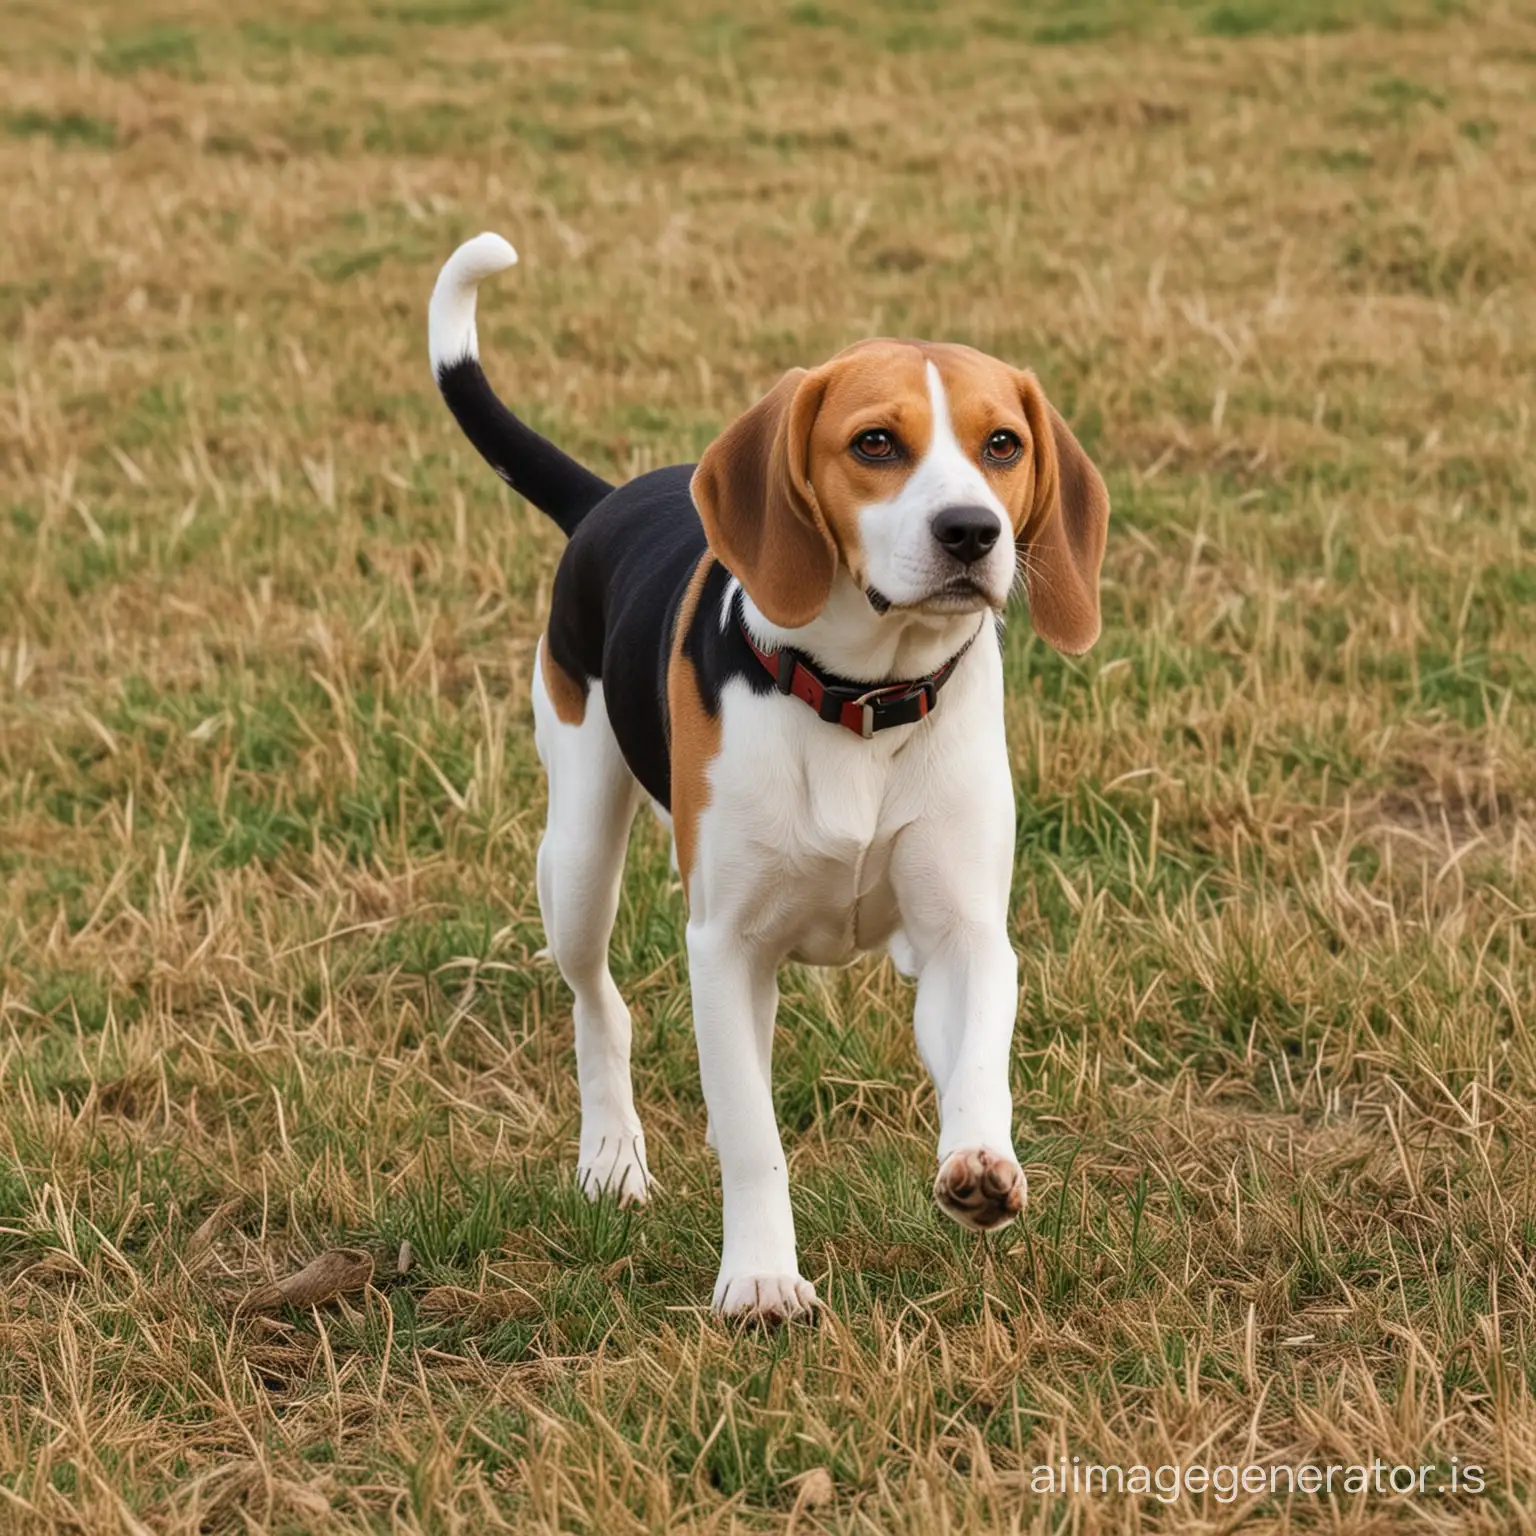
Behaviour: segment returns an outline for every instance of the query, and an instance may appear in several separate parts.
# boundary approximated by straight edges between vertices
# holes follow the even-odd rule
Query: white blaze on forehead
[[[1007,513],[976,462],[957,439],[942,377],[936,364],[930,360],[926,364],[927,383],[933,421],[933,433],[929,448],[913,477],[914,481],[927,476],[934,510],[947,505],[975,505],[991,507],[1007,522]]]
[[[926,362],[926,376],[933,426],[928,446],[893,497],[864,507],[859,514],[859,533],[867,567],[864,579],[894,604],[923,600],[942,577],[930,520],[946,506],[988,507],[997,513],[1003,534],[1010,532],[1009,515],[974,458],[956,437],[944,382],[935,363]],[[1011,569],[1011,540],[1000,539],[993,559]],[[1004,588],[1011,577],[999,576]]]

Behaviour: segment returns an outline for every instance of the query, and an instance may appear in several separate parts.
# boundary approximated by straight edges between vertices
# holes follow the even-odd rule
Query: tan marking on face
[[[808,466],[818,502],[834,534],[843,563],[862,585],[865,572],[857,518],[863,507],[893,499],[929,450],[935,434],[926,368],[931,360],[940,372],[955,436],[967,456],[979,464],[995,494],[1007,509],[1016,535],[1023,528],[1032,507],[1035,455],[1031,428],[1022,408],[1019,372],[994,358],[962,345],[880,339],[856,344],[831,359],[823,401],[812,434]],[[850,448],[858,433],[875,428],[891,431],[901,443],[902,457],[894,463],[864,464]],[[999,428],[1018,435],[1022,450],[1010,466],[991,465],[981,458],[984,443]]]
[[[927,451],[934,433],[923,352],[908,343],[879,340],[855,344],[827,364],[828,380],[810,439],[808,469],[818,504],[833,534],[841,561],[860,586],[867,585],[866,563],[857,520],[862,507],[894,498]],[[850,448],[857,435],[875,428],[892,432],[901,446],[901,458],[889,463],[864,463]]]
[[[549,637],[546,632],[540,650],[541,669],[546,692],[554,708],[556,716],[563,724],[580,726],[584,721],[587,702],[587,689],[581,682],[566,672],[552,656]]]
[[[1020,372],[988,355],[960,345],[925,344],[924,351],[937,367],[947,400],[953,432],[964,454],[981,468],[992,491],[1007,510],[1015,537],[1023,531],[1034,504],[1036,461],[1034,434],[1024,409],[1023,388],[1029,383]],[[1000,429],[1013,432],[1020,441],[1019,454],[1009,465],[990,463],[982,452],[989,438]]]
[[[698,822],[709,800],[708,767],[721,748],[721,721],[706,711],[695,667],[683,651],[683,643],[696,614],[705,579],[715,562],[708,552],[701,559],[690,580],[679,609],[672,640],[667,679],[670,733],[671,813],[679,870],[686,899],[696,843]]]

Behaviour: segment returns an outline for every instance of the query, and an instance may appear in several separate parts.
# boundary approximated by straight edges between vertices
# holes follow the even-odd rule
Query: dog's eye
[[[893,434],[883,429],[871,429],[857,435],[851,445],[853,452],[859,457],[870,461],[887,462],[899,457],[899,446]]]
[[[1022,446],[1020,438],[1012,430],[1000,429],[989,436],[983,448],[984,457],[993,465],[1004,466],[1013,463],[1019,456]]]

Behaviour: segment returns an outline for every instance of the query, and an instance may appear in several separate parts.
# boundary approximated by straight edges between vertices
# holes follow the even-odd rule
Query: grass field
[[[0,465],[0,1528],[8,1532],[891,1532],[1536,1529],[1536,438],[1536,16],[1467,0],[1133,0],[615,4],[466,0],[125,0],[93,9],[16,0],[0,34]],[[885,963],[786,973],[775,1068],[805,1268],[829,1306],[819,1327],[736,1333],[706,1314],[720,1228],[681,959],[684,912],[658,828],[638,826],[614,964],[636,1016],[638,1096],[663,1194],[643,1215],[588,1205],[572,1186],[577,1113],[568,994],[545,963],[531,875],[544,795],[530,736],[529,667],[560,536],[495,482],[435,398],[425,360],[425,303],[440,260],[482,227],[509,235],[524,258],[481,302],[487,368],[509,401],[611,478],[692,456],[783,369],[877,332],[965,340],[1037,371],[1105,472],[1114,498],[1102,642],[1080,662],[1048,652],[1019,613],[1006,641],[1020,834],[1013,902],[1022,981],[1014,1085],[1032,1207],[996,1241],[970,1239],[931,1205],[935,1104],[910,1039],[911,993]],[[1088,1463],[1480,1463],[1487,1492],[1143,1497],[1032,1492],[1032,1468],[1076,1455]],[[335,1247],[361,1252],[339,1301],[291,1306],[260,1289]]]

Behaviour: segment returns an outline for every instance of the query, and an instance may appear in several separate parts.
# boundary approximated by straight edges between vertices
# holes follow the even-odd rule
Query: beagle
[[[880,339],[854,344],[815,370],[794,369],[710,444],[699,464],[657,469],[615,489],[519,421],[494,395],[478,362],[476,287],[517,258],[507,241],[487,232],[461,246],[444,265],[430,301],[428,345],[436,383],[467,437],[503,479],[568,534],[531,684],[537,748],[549,780],[548,823],[537,855],[537,890],[551,952],[572,992],[581,1110],[577,1179],[588,1193],[644,1202],[652,1182],[630,1074],[631,1020],[607,963],[629,830],[645,796],[670,827],[688,909],[687,946],[700,1074],[723,1184],[724,1248],[712,1304],[721,1314],[782,1320],[815,1307],[815,1289],[799,1272],[786,1162],[774,1114],[770,1070],[780,964],[838,965],[882,947],[916,984],[915,1041],[937,1091],[940,1124],[934,1197],[945,1214],[976,1232],[1003,1226],[1023,1210],[1027,1182],[1014,1154],[1009,1069],[1018,975],[1007,924],[1016,808],[1003,724],[1003,669],[997,627],[1021,571],[1036,632],[1063,652],[1082,653],[1100,632],[1098,581],[1110,510],[1104,482],[1033,376],[962,345]]]

